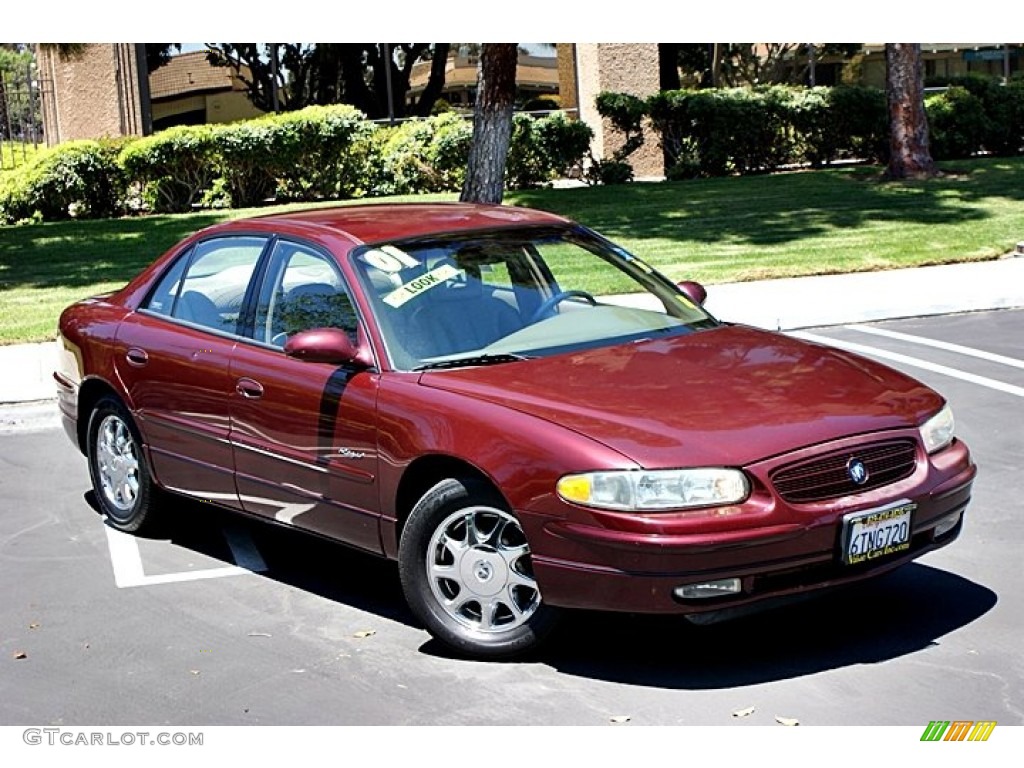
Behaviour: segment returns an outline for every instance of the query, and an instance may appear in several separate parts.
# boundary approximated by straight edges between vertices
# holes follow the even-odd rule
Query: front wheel
[[[112,398],[103,398],[92,411],[88,428],[88,460],[91,478],[97,501],[109,524],[119,530],[136,533],[153,528],[153,499],[155,491],[142,448],[142,444],[130,415],[120,402]]]
[[[522,653],[536,646],[552,630],[557,612],[544,605],[533,573],[529,545],[518,521],[494,491],[478,481],[447,479],[428,491],[415,506],[401,535],[399,563],[403,591],[412,610],[434,636],[460,652],[479,657],[499,657]]]

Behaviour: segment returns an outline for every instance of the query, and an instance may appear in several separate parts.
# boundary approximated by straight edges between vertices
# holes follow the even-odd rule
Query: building
[[[74,139],[142,135],[150,130],[148,82],[145,77],[145,53],[143,44],[85,44],[70,55],[62,56],[53,45],[39,45],[37,51],[37,63],[41,85],[44,135],[48,147]]]
[[[967,75],[980,75],[1007,80],[1024,72],[1024,43],[921,43],[922,59],[926,81],[930,78],[948,78]],[[859,63],[860,68],[859,83],[885,88],[885,52],[883,43],[870,43],[864,45],[864,51]]]
[[[521,52],[518,58],[516,77],[517,87],[517,104],[523,105],[542,97],[557,97],[559,92],[559,72],[556,58],[529,55]],[[479,57],[475,55],[452,55],[447,62],[445,72],[445,83],[440,96],[456,109],[472,109],[475,102]],[[410,74],[410,86],[406,99],[409,104],[414,104],[427,85],[431,68],[431,61],[421,61],[414,65]]]
[[[204,50],[173,56],[169,63],[157,69],[149,75],[149,88],[153,131],[158,131],[171,126],[229,122],[256,117],[264,113],[252,104],[246,93],[246,87],[238,73],[232,67],[218,67],[209,63]],[[243,68],[242,76],[249,75]]]
[[[175,56],[170,63],[145,77],[144,47],[140,44],[83,44],[81,54],[65,61],[51,48],[39,49],[40,77],[46,81],[43,103],[47,143],[52,144],[70,139],[143,134],[176,124],[226,122],[261,114],[248,100],[239,73],[210,65],[202,51]],[[521,53],[517,70],[518,100],[520,107],[535,99],[557,95],[562,108],[577,115],[595,130],[592,152],[599,160],[611,157],[624,138],[597,113],[593,100],[602,91],[626,92],[645,99],[660,90],[658,43],[557,43],[553,59]],[[1024,44],[947,44],[922,43],[925,77],[943,78],[976,73],[1007,79],[1024,71]],[[850,60],[827,56],[815,64],[818,84],[855,81],[884,88],[885,78],[884,44],[871,43]],[[457,108],[470,109],[475,101],[478,60],[474,55],[456,55],[449,58],[442,97]],[[637,178],[656,177],[664,174],[664,159],[656,137],[648,127],[644,145],[629,158]],[[414,101],[421,94],[429,79],[430,62],[418,62],[411,71],[409,98]]]

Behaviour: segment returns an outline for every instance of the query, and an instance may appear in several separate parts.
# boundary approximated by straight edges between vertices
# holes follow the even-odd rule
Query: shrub
[[[537,120],[526,114],[518,113],[513,116],[512,129],[505,170],[505,184],[508,189],[523,189],[536,186],[548,180],[550,175],[547,159],[540,147],[536,133]]]
[[[216,185],[221,188],[219,195],[210,190],[204,197],[204,204],[213,204],[215,200],[222,199],[225,191],[232,207],[253,206],[276,194],[277,184],[275,173],[278,164],[275,144],[276,124],[272,118],[260,118],[221,126],[213,134],[214,147],[220,160],[223,175]]]
[[[831,106],[830,97],[831,89],[823,86],[805,89],[793,90],[786,102],[786,115],[788,124],[792,132],[791,138],[793,145],[794,160],[804,161],[816,167],[829,163],[839,156],[841,148],[840,136]]]
[[[455,113],[446,113],[424,120],[408,121],[394,127],[379,129],[374,142],[374,161],[370,163],[372,176],[370,184],[371,192],[376,195],[409,194],[420,192],[452,190],[460,188],[464,178],[472,131],[470,123]]]
[[[988,121],[984,144],[985,148],[997,155],[1015,155],[1024,151],[1024,80],[1012,80],[1004,87],[991,88],[983,100]]]
[[[936,159],[956,159],[969,157],[979,151],[989,130],[981,99],[963,87],[953,85],[943,93],[927,98],[925,103],[930,135],[932,156]]]
[[[593,137],[593,132],[587,124],[581,121],[568,118],[564,113],[557,112],[539,119],[535,123],[534,137],[547,166],[549,175],[566,176],[579,174],[582,170],[583,159],[588,155]]]
[[[831,121],[840,155],[874,161],[887,162],[889,150],[888,108],[884,91],[868,86],[844,85],[833,88],[829,95]]]
[[[369,184],[367,165],[375,127],[360,111],[349,105],[309,106],[302,110],[260,118],[271,124],[273,154],[271,170],[279,180],[278,192],[292,199],[340,199],[365,195]]]
[[[190,210],[221,173],[215,137],[216,128],[208,125],[173,127],[131,143],[121,152],[120,161],[130,181],[142,184],[144,200],[152,210],[164,212],[181,212]]]
[[[582,161],[588,154],[593,133],[585,123],[567,118],[563,113],[556,113],[539,118],[520,113],[513,117],[513,128],[506,168],[506,185],[513,189],[529,188],[549,182],[556,177],[582,172]]]
[[[427,152],[427,160],[440,177],[440,185],[443,189],[454,190],[461,189],[464,181],[472,138],[472,123],[455,113],[449,113],[432,119],[433,132]]]
[[[654,127],[661,135],[670,165],[675,165],[682,157],[697,161],[703,175],[718,176],[733,172],[746,173],[770,170],[793,158],[786,109],[787,94],[785,88],[775,87],[753,90],[740,88],[696,91],[668,91],[655,95],[648,102]]]
[[[764,88],[666,91],[649,98],[647,108],[666,155],[669,176],[677,178],[771,171],[785,164],[804,162],[819,165],[844,156],[876,160],[885,159],[888,145],[887,112],[884,93],[878,89],[850,86],[815,88],[772,86]]]
[[[599,114],[610,121],[615,129],[623,134],[623,145],[613,153],[611,160],[622,163],[644,143],[643,129],[643,118],[648,115],[650,106],[648,102],[630,94],[607,92],[602,92],[595,98],[595,106]]]
[[[634,180],[634,172],[632,166],[624,161],[609,160],[601,161],[594,160],[591,164],[587,174],[587,181],[592,184],[597,183],[607,185],[624,184]]]
[[[11,223],[26,219],[100,218],[116,215],[124,209],[125,180],[116,159],[121,143],[82,140],[68,142],[52,149],[39,152],[31,161],[15,170],[4,174],[0,183],[0,220]]]

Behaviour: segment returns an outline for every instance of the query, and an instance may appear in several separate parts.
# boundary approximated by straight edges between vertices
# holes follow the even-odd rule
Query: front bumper
[[[769,505],[772,509],[757,527],[708,532],[648,533],[519,511],[532,548],[534,573],[546,604],[565,607],[644,613],[662,613],[724,615],[755,607],[757,603],[792,597],[877,576],[954,541],[960,533],[976,470],[964,445],[956,443],[935,467],[927,457],[919,473],[909,481],[825,505],[791,506],[773,497]],[[840,555],[843,515],[895,502],[902,497],[916,503],[909,550],[854,565],[843,564]],[[674,591],[682,585],[739,578],[741,592],[712,598],[682,599]]]

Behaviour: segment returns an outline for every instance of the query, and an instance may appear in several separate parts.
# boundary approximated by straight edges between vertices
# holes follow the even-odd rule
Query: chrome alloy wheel
[[[110,414],[103,419],[97,431],[95,440],[97,472],[102,492],[106,500],[116,509],[127,514],[133,511],[139,497],[139,458],[137,445],[128,426],[118,415]]]
[[[489,633],[507,632],[525,624],[541,605],[540,593],[533,575],[529,547],[518,521],[509,513],[491,507],[473,506],[461,509],[448,516],[435,530],[427,549],[426,565],[430,587],[438,603],[451,618],[469,629]]]

